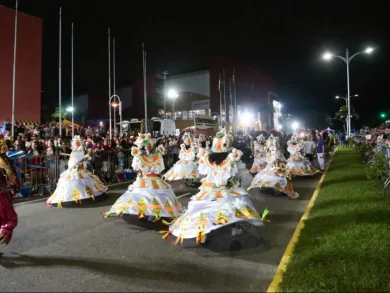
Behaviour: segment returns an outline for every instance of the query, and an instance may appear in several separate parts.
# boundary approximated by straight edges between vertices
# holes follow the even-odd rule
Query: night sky
[[[63,81],[64,97],[70,93],[70,33],[72,20],[75,27],[75,92],[80,93],[92,87],[108,88],[107,27],[111,28],[112,36],[116,38],[117,82],[125,81],[142,75],[142,60],[141,41],[145,42],[148,55],[148,71],[177,73],[207,68],[210,60],[214,55],[247,60],[269,69],[277,82],[288,112],[307,110],[317,110],[333,114],[345,101],[333,99],[337,95],[346,96],[346,66],[341,60],[335,59],[327,64],[320,57],[326,49],[344,57],[346,47],[352,54],[370,45],[376,49],[371,55],[361,55],[352,61],[350,67],[351,94],[359,94],[359,98],[352,103],[361,117],[357,124],[374,126],[379,123],[379,112],[386,112],[390,115],[390,101],[387,86],[390,82],[390,75],[384,73],[389,64],[389,43],[388,18],[384,1],[255,1],[127,1],[19,0],[19,10],[40,17],[44,22],[43,67],[43,101],[49,108],[54,107],[58,99],[58,7],[63,6]],[[0,0],[1,4],[14,8],[15,1]]]

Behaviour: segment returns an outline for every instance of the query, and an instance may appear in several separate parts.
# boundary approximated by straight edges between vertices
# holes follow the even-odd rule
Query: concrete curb
[[[271,283],[268,288],[267,293],[274,293],[278,292],[278,288],[281,283],[283,279],[283,275],[286,270],[291,258],[292,254],[301,232],[304,227],[304,222],[308,217],[314,205],[329,167],[332,161],[335,152],[333,152],[331,159],[314,192],[308,205],[305,210],[304,214],[302,216],[286,249],[284,253]]]

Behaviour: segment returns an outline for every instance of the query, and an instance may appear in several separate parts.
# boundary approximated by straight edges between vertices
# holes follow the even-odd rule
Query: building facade
[[[18,12],[17,42],[16,59],[15,105],[15,121],[22,120],[41,122],[41,85],[42,63],[42,20],[36,17],[20,12]],[[0,116],[0,121],[11,120],[12,116],[13,69],[14,55],[14,38],[15,10],[0,5],[0,95],[1,99]]]

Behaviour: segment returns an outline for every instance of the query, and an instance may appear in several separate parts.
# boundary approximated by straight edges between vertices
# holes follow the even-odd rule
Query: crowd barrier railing
[[[44,196],[51,195],[55,188],[60,176],[68,167],[69,156],[61,155],[53,155],[49,156],[40,155],[11,160],[21,185],[21,188],[19,196],[23,197],[32,196]],[[131,155],[131,150],[115,150],[117,151],[97,152],[91,153],[91,160],[85,162],[84,167],[92,173],[97,176],[106,184],[123,182],[133,180],[136,176],[131,167],[133,158]],[[177,153],[175,149],[168,149],[166,153],[163,157],[166,170],[170,168],[178,158]]]

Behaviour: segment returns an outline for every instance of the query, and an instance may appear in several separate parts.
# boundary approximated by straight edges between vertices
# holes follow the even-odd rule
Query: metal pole
[[[116,127],[116,107],[117,106],[113,107],[114,118],[114,122],[113,127],[114,125],[114,136],[116,137],[117,132]],[[115,102],[115,95],[114,97],[114,104]]]
[[[221,73],[219,73],[219,77],[218,88],[220,96],[220,111],[219,120],[220,128],[222,128],[222,124],[223,110],[222,98],[221,85]]]
[[[144,125],[145,133],[147,133],[148,132],[147,127],[147,92],[146,75],[146,53],[144,43],[142,43],[143,57],[143,66],[144,84],[144,99],[145,121]]]
[[[111,41],[110,28],[108,28],[108,83],[109,101],[109,124],[110,142],[112,138],[112,130],[111,111]]]
[[[116,60],[115,56],[116,52],[114,51],[116,51],[115,46],[115,38],[113,38],[113,94],[116,95],[116,68],[115,70],[116,66]]]
[[[119,107],[120,123],[120,137],[124,136],[123,135],[122,126],[122,104],[120,99],[119,98],[120,103],[119,101]]]
[[[172,104],[172,117],[174,121],[175,119],[175,115],[176,117],[175,112],[175,98],[173,98],[172,101],[173,101]]]
[[[72,21],[72,26],[71,45],[71,94],[72,120],[72,137],[74,137],[74,25]]]
[[[229,94],[230,98],[229,113],[229,117],[230,125],[232,126],[232,130],[233,134],[235,133],[234,120],[235,116],[234,118],[233,104],[233,100],[231,84],[231,78],[229,81]],[[232,117],[230,120],[230,112]]]
[[[14,136],[15,120],[15,102],[16,82],[16,66],[17,38],[18,15],[18,0],[16,0],[15,11],[15,17],[14,34],[14,38],[13,67],[13,80],[12,99],[12,136],[15,140]]]
[[[347,98],[348,104],[347,106],[348,110],[348,123],[347,128],[348,128],[347,132],[348,138],[350,137],[351,133],[351,121],[350,96],[350,89],[349,72],[349,62],[350,62],[348,49],[346,49],[347,73],[347,88],[348,94]]]
[[[62,99],[61,93],[62,89],[61,90],[62,83],[62,68],[61,70],[62,63],[61,65],[62,51],[61,49],[62,45],[62,9],[60,6],[59,17],[59,133],[61,138],[62,136]]]
[[[225,117],[224,115],[225,126],[226,128],[227,120],[227,114],[228,116],[227,109],[226,94],[226,90],[225,73],[225,69],[223,69],[223,84],[224,90],[223,88],[224,95],[223,93],[224,99],[224,103]]]
[[[233,69],[233,86],[234,102],[234,120],[235,124],[237,124],[238,119],[237,118],[238,114],[237,116],[237,100],[236,93],[235,76],[235,69]],[[236,127],[237,125],[235,125],[235,131],[237,131]]]
[[[166,80],[168,72],[166,71],[165,70],[162,74],[164,75],[164,119],[166,119],[166,99],[167,93],[166,84]]]

